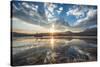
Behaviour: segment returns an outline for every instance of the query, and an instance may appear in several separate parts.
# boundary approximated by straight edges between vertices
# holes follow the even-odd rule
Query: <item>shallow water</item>
[[[48,64],[63,63],[81,62],[94,61],[98,60],[97,59],[97,40],[95,39],[90,38],[89,40],[89,38],[81,39],[56,39],[52,37],[49,39],[42,39],[29,37],[26,37],[22,38],[17,38],[13,39],[12,44],[12,65],[29,65],[44,64]]]

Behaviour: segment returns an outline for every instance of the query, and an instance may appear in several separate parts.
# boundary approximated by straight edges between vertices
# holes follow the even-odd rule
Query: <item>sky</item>
[[[96,28],[97,26],[97,6],[91,5],[81,5],[73,4],[57,3],[41,2],[36,2],[20,1],[12,1],[12,6],[11,4],[12,10],[12,15],[11,19],[12,19],[13,32],[26,33],[32,33],[30,34],[36,33],[40,33],[49,32],[49,31],[53,23],[55,27],[55,31],[58,32],[64,32],[68,31],[75,32],[80,32],[85,30],[89,28]]]

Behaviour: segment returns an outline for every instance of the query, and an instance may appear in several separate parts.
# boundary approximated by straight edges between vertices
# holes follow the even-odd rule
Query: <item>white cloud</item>
[[[48,12],[53,14],[54,9],[57,7],[55,4],[49,3],[45,3],[45,5],[44,5],[46,9]]]
[[[13,8],[17,10],[19,10],[19,8],[14,4],[13,3]]]
[[[97,9],[93,9],[93,7],[81,6],[73,6],[71,9],[70,7],[68,12],[66,12],[67,16],[71,15],[76,17],[77,19],[73,26],[74,27],[79,28],[83,28],[88,27],[95,24],[96,26],[97,22]]]
[[[56,10],[59,15],[61,12],[60,10]]]
[[[35,12],[33,11],[29,11],[29,15],[32,16],[36,15],[35,14]]]
[[[29,23],[26,21],[24,21],[20,19],[14,17],[13,19],[12,17],[13,30],[17,29],[20,30],[31,33],[38,32],[47,32],[49,30],[44,27],[34,24]]]
[[[84,9],[86,8],[82,6],[73,6],[73,7],[69,9],[70,10],[66,12],[67,16],[72,15],[76,17],[78,19],[84,17],[84,15],[87,10],[88,9]]]
[[[63,10],[63,7],[61,7],[57,10],[56,10],[59,15]]]
[[[26,2],[23,2],[22,5],[24,6],[21,6],[21,11],[22,11],[26,14],[32,16],[33,16],[37,13],[38,9],[38,5],[30,4]]]
[[[24,2],[21,4],[27,8],[30,8],[30,5],[28,3]]]
[[[87,16],[92,18],[93,17],[97,14],[97,10],[91,9],[90,8],[87,14]]]
[[[48,21],[52,21],[56,19],[54,15],[54,10],[57,6],[57,5],[50,3],[45,3],[44,7],[45,5],[45,13],[48,20]]]
[[[36,5],[32,5],[31,8],[33,11],[37,12],[38,8],[38,6]]]
[[[26,2],[23,2],[22,5],[27,8],[25,8],[21,7],[25,10],[28,9],[29,10],[37,12],[38,8],[38,5],[30,4]]]
[[[62,11],[63,9],[63,7],[60,7],[59,10]]]
[[[78,19],[74,25],[74,26],[79,27],[90,26],[96,24],[97,24],[97,10],[92,8],[90,8],[86,14],[86,17],[84,18]]]

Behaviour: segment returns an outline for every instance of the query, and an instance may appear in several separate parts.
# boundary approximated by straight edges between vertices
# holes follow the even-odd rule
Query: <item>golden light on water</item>
[[[54,36],[55,30],[55,26],[56,25],[52,24],[50,30],[51,35],[50,38],[50,43],[52,51],[51,58],[51,63],[55,63],[56,60],[55,59],[56,53],[55,55],[54,49],[55,45],[53,44],[55,44],[55,40],[53,34]]]
[[[55,27],[54,24],[52,24],[50,29],[51,37],[50,35],[50,40],[51,48],[54,49],[54,39],[53,35],[55,31]]]
[[[50,40],[51,44],[50,42],[51,45],[51,48],[54,49],[54,40],[53,36]]]

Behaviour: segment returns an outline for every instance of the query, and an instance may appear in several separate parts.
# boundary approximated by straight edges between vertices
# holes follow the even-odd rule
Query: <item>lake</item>
[[[83,62],[96,61],[97,59],[97,39],[95,38],[70,38],[58,39],[53,37],[45,39],[46,38],[40,39],[42,38],[26,37],[16,37],[18,38],[13,38],[12,43],[12,47],[11,45],[12,51],[12,65],[17,65],[15,66],[24,65],[31,65],[46,64],[50,64],[65,63],[81,62]]]

